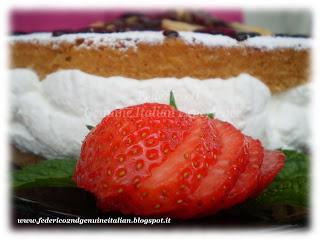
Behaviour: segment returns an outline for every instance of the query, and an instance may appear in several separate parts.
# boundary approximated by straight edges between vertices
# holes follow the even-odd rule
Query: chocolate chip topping
[[[163,35],[169,38],[175,38],[179,37],[179,33],[175,31],[169,30],[164,30],[163,33]]]
[[[235,37],[235,39],[239,40],[237,41],[242,41],[246,40],[251,37],[260,36],[260,34],[255,32],[238,32]]]

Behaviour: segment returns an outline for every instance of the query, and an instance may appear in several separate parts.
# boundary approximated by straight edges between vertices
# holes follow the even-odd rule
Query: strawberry
[[[174,107],[165,104],[147,103],[113,111],[107,116],[88,134],[83,143],[79,160],[73,177],[78,186],[91,192],[96,196],[99,207],[106,212],[118,212],[143,216],[166,216],[185,219],[207,215],[232,206],[241,202],[265,188],[273,179],[280,170],[284,162],[284,157],[280,152],[264,151],[260,142],[244,135],[232,125],[217,119],[209,119],[212,114],[206,115],[190,115],[179,111]],[[170,99],[174,101],[173,94]]]
[[[242,202],[248,198],[256,188],[258,184],[258,180],[260,175],[260,170],[264,154],[263,148],[259,140],[255,140],[250,137],[246,136],[245,139],[249,160],[244,170],[240,175],[235,185],[228,194],[223,203],[223,208],[229,208],[237,204]]]

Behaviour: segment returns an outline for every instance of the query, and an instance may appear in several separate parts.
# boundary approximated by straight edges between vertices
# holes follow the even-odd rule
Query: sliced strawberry
[[[258,185],[256,189],[253,194],[253,196],[256,196],[264,190],[274,179],[283,167],[285,163],[285,156],[283,152],[279,151],[264,150],[264,154],[263,163],[262,163],[260,176],[259,178]]]
[[[245,139],[246,143],[247,151],[249,155],[249,161],[244,170],[240,175],[235,185],[228,194],[224,200],[222,208],[229,208],[237,204],[242,202],[248,198],[257,187],[260,174],[260,168],[263,160],[264,154],[264,150],[259,140],[254,140],[250,137],[246,136]]]
[[[180,218],[190,218],[196,216],[204,216],[216,211],[221,205],[221,201],[234,185],[242,168],[247,164],[247,158],[244,151],[244,135],[230,124],[214,119],[212,122],[218,131],[218,134],[221,140],[221,152],[217,155],[215,164],[210,166],[207,174],[201,181],[200,185],[192,195],[187,207],[180,211],[176,211],[174,215]]]
[[[201,178],[205,177],[208,171],[209,166],[215,164],[215,157],[218,151],[218,139],[216,130],[207,117],[197,117],[191,129],[189,134],[174,151],[170,153],[165,161],[159,166],[152,169],[149,177],[142,181],[138,190],[132,196],[131,201],[133,205],[142,207],[138,211],[144,215],[163,215],[168,212],[176,209],[180,206],[186,206],[191,195],[201,182]]]
[[[168,155],[175,150],[190,133],[190,129],[195,119],[187,114],[178,111],[170,106],[162,104],[145,104],[114,111],[89,133],[82,146],[81,155],[76,168],[74,178],[78,186],[87,189],[95,194],[101,206],[107,205],[106,209],[117,210],[127,212],[127,201],[123,201],[119,204],[119,199],[126,198],[139,186],[140,182],[149,177],[153,168],[159,166],[166,160]]]

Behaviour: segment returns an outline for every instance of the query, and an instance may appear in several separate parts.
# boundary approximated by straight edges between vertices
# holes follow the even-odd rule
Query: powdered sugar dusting
[[[59,36],[54,36],[50,33],[38,33],[30,34],[26,35],[14,36],[10,39],[12,43],[19,42],[29,42],[44,45],[53,44],[53,46],[57,46],[62,43],[66,43],[75,44],[80,48],[96,48],[102,46],[107,46],[113,48],[122,50],[126,50],[130,48],[136,48],[138,43],[157,44],[161,44],[165,38],[161,32],[141,31],[130,31],[132,32],[110,33],[84,33],[66,34]]]
[[[13,44],[17,42],[27,42],[44,45],[51,45],[54,47],[59,47],[59,44],[64,43],[76,44],[77,47],[82,48],[97,48],[101,46],[105,46],[125,51],[131,48],[135,49],[139,43],[152,44],[156,45],[158,44],[162,44],[166,38],[161,31],[128,31],[130,32],[112,33],[84,33],[66,34],[59,36],[54,36],[50,33],[37,33],[15,36],[10,37],[10,43]],[[311,47],[311,40],[305,38],[283,37],[262,36],[249,38],[246,41],[240,42],[230,37],[222,35],[214,35],[205,33],[185,32],[179,32],[179,38],[183,40],[185,43],[193,45],[202,45],[210,47],[250,47],[259,48],[265,50],[270,50],[280,48],[291,48],[298,50],[307,49]]]
[[[311,40],[307,38],[286,37],[282,37],[262,36],[257,36],[259,37],[254,37],[250,38],[243,42],[245,46],[246,46],[265,49],[270,50],[278,48],[292,48],[296,50],[298,50],[307,49],[311,47]]]
[[[203,45],[208,46],[216,47],[220,46],[225,47],[230,47],[237,46],[238,41],[230,37],[222,35],[213,35],[204,33],[188,32],[179,32],[179,34],[182,40],[189,44]]]

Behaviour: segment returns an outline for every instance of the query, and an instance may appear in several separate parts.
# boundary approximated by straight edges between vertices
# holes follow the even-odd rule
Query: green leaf
[[[75,186],[75,184],[72,179],[72,178],[76,163],[76,160],[64,159],[66,160],[45,160],[33,165],[28,166],[22,169],[14,171],[12,177],[12,184],[14,188],[40,187],[71,187]]]
[[[307,176],[295,176],[282,180],[278,180],[271,184],[270,187],[255,199],[255,204],[262,205],[278,205],[276,204],[306,207],[308,206],[308,197],[309,193],[308,178]]]
[[[308,207],[309,203],[309,191],[310,187],[309,180],[309,167],[310,161],[308,156],[302,153],[296,151],[290,150],[282,150],[286,156],[286,161],[284,167],[271,185],[255,199],[253,201],[249,201],[250,204],[261,205],[275,205],[280,204],[305,207]]]
[[[86,125],[87,129],[90,130],[94,128],[94,126],[88,125]]]
[[[207,116],[209,117],[207,118],[213,119],[215,115],[214,113],[210,113],[206,114],[203,114]]]
[[[173,108],[178,109],[176,104],[175,99],[173,92],[174,91],[170,91],[170,93],[169,106],[170,104]]]
[[[285,166],[278,176],[277,178],[280,179],[291,178],[294,176],[308,176],[309,173],[310,161],[309,157],[303,153],[292,150],[280,150],[286,155],[286,159]]]

